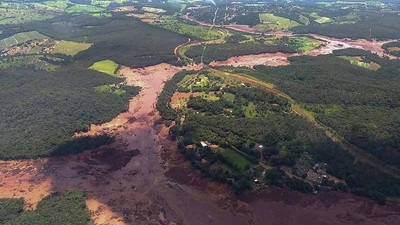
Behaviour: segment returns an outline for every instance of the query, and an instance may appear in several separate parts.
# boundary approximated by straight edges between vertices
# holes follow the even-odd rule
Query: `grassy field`
[[[291,38],[293,41],[297,43],[298,47],[298,51],[303,52],[311,51],[312,50],[321,46],[322,42],[313,38],[308,37],[304,36],[295,36]]]
[[[60,9],[64,10],[68,7],[71,2],[67,0],[49,0],[51,1],[46,1],[42,3],[47,6],[57,8],[55,9]]]
[[[254,104],[255,103],[250,102],[248,105],[243,107],[244,115],[245,113],[245,118],[255,118],[257,115],[256,108]]]
[[[48,38],[47,36],[43,35],[36,31],[32,31],[28,32],[24,32],[18,33],[10,37],[0,40],[0,50],[20,44],[30,40],[39,39],[43,39]]]
[[[119,67],[119,65],[114,62],[110,60],[104,60],[95,63],[91,66],[89,68],[100,72],[105,73],[112,76],[116,76],[119,77],[118,73],[117,75],[117,70]]]
[[[251,164],[247,159],[238,153],[230,149],[220,149],[222,148],[218,149],[218,150],[228,162],[232,163],[233,165],[237,167],[241,170],[243,170],[247,167],[245,166],[250,166]]]
[[[198,96],[199,96],[208,101],[218,101],[220,98],[211,92],[208,94],[204,92],[198,92]]]
[[[309,15],[314,18],[316,19],[314,21],[320,24],[326,23],[330,23],[333,22],[333,19],[327,17],[319,16],[318,13],[316,13],[314,12]]]
[[[235,99],[235,95],[230,93],[227,93],[227,92],[223,94],[222,97],[224,99],[228,101],[233,102]]]
[[[66,10],[67,13],[77,13],[88,12],[92,12],[94,13],[104,11],[104,9],[102,8],[90,5],[77,4],[70,7],[67,9]]]
[[[62,40],[57,42],[54,49],[52,53],[58,53],[67,55],[71,56],[75,56],[76,54],[80,52],[88,49],[93,44],[85,43],[81,43],[69,41],[66,41]]]
[[[363,62],[363,58],[359,56],[339,56],[339,57],[348,61],[353,65],[354,65],[365,68],[367,69],[376,71],[377,70],[382,67],[380,65],[374,62]]]
[[[295,27],[301,25],[297,22],[283,17],[276,16],[272,14],[266,13],[262,13],[264,14],[260,14],[260,18],[261,24],[255,26],[255,29],[261,31],[274,30],[272,31],[283,30],[288,30],[293,27]]]
[[[95,87],[95,90],[99,92],[106,92],[115,94],[119,96],[126,93],[126,91],[115,86],[109,85],[103,85]]]

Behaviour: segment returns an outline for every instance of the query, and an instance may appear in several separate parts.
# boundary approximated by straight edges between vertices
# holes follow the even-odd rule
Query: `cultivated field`
[[[82,51],[86,50],[91,47],[92,44],[86,43],[81,43],[69,41],[65,41],[63,40],[61,41],[56,41],[56,43],[52,52],[53,53],[66,54],[64,55],[74,56],[78,53]]]
[[[26,32],[18,33],[10,37],[0,40],[0,51],[6,48],[11,47],[15,45],[21,44],[27,41],[37,39],[44,39],[48,38],[47,36],[43,35],[36,31],[29,31],[31,32]]]

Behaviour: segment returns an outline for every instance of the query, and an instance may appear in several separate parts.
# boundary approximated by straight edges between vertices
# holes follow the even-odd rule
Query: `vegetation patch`
[[[22,212],[23,203],[23,199],[0,199],[0,222],[4,222],[1,224],[39,225],[46,224],[63,224],[86,225],[92,224],[89,211],[86,206],[84,193],[80,192],[68,192],[64,193],[54,193],[40,201],[37,206],[36,210],[30,211]],[[3,213],[10,213],[8,214],[1,214]]]
[[[126,93],[126,90],[122,89],[124,88],[117,87],[120,85],[103,85],[95,87],[95,90],[99,92],[106,92],[115,94],[119,96]]]
[[[81,43],[69,41],[65,41],[63,40],[61,41],[57,41],[52,52],[53,53],[66,54],[64,55],[74,56],[78,53],[82,51],[86,50],[92,46],[92,44],[86,43]]]
[[[289,30],[289,29],[300,25],[298,22],[282,17],[267,13],[262,13],[264,14],[260,14],[260,20],[262,23],[253,27],[257,30],[262,31],[270,31],[285,30]]]
[[[381,47],[387,51],[385,52],[387,52],[392,55],[400,57],[400,42],[392,42],[385,44]]]
[[[17,68],[32,68],[38,70],[53,71],[59,68],[59,66],[54,64],[49,61],[52,60],[43,55],[27,55],[25,56],[16,56],[10,57],[0,58],[0,69]]]
[[[350,64],[365,68],[371,70],[375,70],[375,71],[381,68],[382,67],[378,64],[374,62],[370,62],[364,60],[366,59],[362,59],[364,58],[360,56],[340,56],[338,57],[346,60],[350,62]]]
[[[197,25],[189,24],[181,21],[171,16],[163,16],[160,18],[162,21],[161,23],[157,22],[153,23],[165,29],[167,29],[173,31],[177,33],[204,40],[212,40],[217,39],[224,38],[224,33],[217,29],[211,29],[208,27]]]
[[[76,5],[73,5],[67,9],[66,10],[67,13],[75,13],[90,12],[92,13],[104,11],[104,9],[96,6],[90,5],[78,4],[74,4]]]
[[[106,137],[101,137],[97,139],[73,139],[73,133],[87,130],[91,124],[99,124],[110,120],[117,115],[127,109],[129,99],[139,92],[139,87],[120,87],[127,92],[119,95],[113,93],[96,91],[95,87],[103,85],[117,85],[122,82],[122,79],[108,75],[73,64],[67,69],[61,68],[54,72],[40,71],[22,68],[0,69],[0,101],[2,106],[0,110],[0,132],[3,136],[0,140],[0,158],[5,159],[32,158],[44,156],[61,155],[67,152],[81,151],[94,148],[102,144],[109,143],[110,139]]]
[[[0,51],[5,49],[31,40],[36,40],[49,38],[47,36],[43,35],[36,31],[31,31],[29,32],[23,32],[19,33],[7,38],[0,40]]]
[[[119,65],[114,62],[110,60],[103,60],[93,64],[93,65],[88,68],[94,70],[95,70],[109,75],[119,77],[118,71],[120,67],[120,65]]]
[[[229,149],[225,149],[219,148],[217,151],[222,154],[223,157],[235,167],[236,167],[240,170],[246,170],[244,169],[250,167],[251,163],[244,157],[238,153],[233,150]]]

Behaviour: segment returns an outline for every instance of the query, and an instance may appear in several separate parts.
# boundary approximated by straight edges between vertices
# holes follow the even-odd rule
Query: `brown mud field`
[[[116,140],[113,144],[78,154],[55,158],[48,158],[28,160],[0,161],[0,198],[25,198],[25,210],[34,209],[39,201],[51,193],[72,190],[86,190],[86,202],[95,224],[119,225],[130,224],[186,224],[190,225],[211,224],[219,225],[224,224],[234,225],[251,224],[257,225],[326,224],[397,224],[400,219],[400,204],[391,202],[383,206],[379,205],[368,199],[344,193],[330,192],[317,195],[306,195],[283,190],[269,189],[265,191],[244,196],[235,196],[229,187],[203,178],[175,151],[176,144],[168,139],[168,129],[162,125],[158,125],[159,116],[155,107],[158,95],[162,90],[164,82],[183,69],[200,70],[204,65],[178,67],[167,64],[160,64],[138,69],[124,68],[120,70],[121,76],[125,78],[128,85],[142,86],[140,93],[130,101],[128,111],[120,114],[109,122],[99,125],[92,125],[89,132],[75,135],[94,135],[105,133],[115,136]],[[276,65],[287,65],[287,58],[295,55],[275,54],[234,57],[224,62],[215,63],[210,65],[253,66],[257,64]],[[324,47],[306,54],[325,54],[335,48],[347,47],[330,40]]]

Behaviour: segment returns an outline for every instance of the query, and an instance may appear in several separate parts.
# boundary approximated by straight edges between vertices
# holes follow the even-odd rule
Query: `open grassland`
[[[32,225],[55,224],[63,224],[86,225],[92,224],[89,211],[85,203],[85,196],[83,192],[68,192],[64,193],[55,193],[46,197],[38,203],[36,210],[23,212],[23,199],[0,199],[0,224],[28,224]]]
[[[74,56],[78,53],[82,51],[86,50],[92,46],[92,44],[86,43],[81,43],[69,41],[65,41],[64,40],[60,41],[57,41],[54,47],[53,53],[66,54],[64,55]]]
[[[98,71],[109,75],[119,77],[118,73],[117,69],[118,70],[120,66],[114,62],[110,60],[104,60],[95,63],[91,66],[88,68],[90,69]]]
[[[90,12],[94,13],[104,11],[104,9],[102,8],[91,5],[77,4],[66,9],[66,12],[69,13],[75,13]]]
[[[0,40],[0,51],[6,48],[11,47],[15,45],[21,44],[27,41],[37,39],[44,39],[48,38],[47,36],[43,35],[36,31],[31,31],[29,32],[24,32],[18,33],[10,37]]]
[[[301,52],[305,52],[310,51],[319,47],[322,45],[322,42],[318,40],[311,37],[303,36],[295,36],[290,38],[290,40],[294,42],[297,46],[298,51]]]
[[[219,148],[218,150],[227,161],[233,164],[233,165],[241,170],[246,170],[244,169],[252,164],[244,157],[238,153],[233,150],[229,149],[225,149]]]
[[[273,30],[271,31],[284,30],[290,30],[288,29],[301,25],[297,22],[283,17],[276,16],[272,14],[266,13],[262,14],[260,14],[260,18],[261,24],[255,26],[255,29],[261,31],[266,31]]]
[[[50,1],[46,1],[41,4],[43,4],[47,6],[51,7],[55,9],[59,9],[64,10],[71,4],[73,4],[68,0],[48,0]]]
[[[327,17],[319,16],[318,13],[312,12],[314,13],[312,13],[309,15],[315,19],[314,21],[320,24],[328,23],[333,22],[333,19]]]
[[[118,95],[118,96],[126,93],[126,90],[120,89],[122,88],[117,87],[114,85],[103,85],[95,87],[95,90],[99,92],[105,92],[112,93]]]
[[[346,60],[350,62],[350,64],[365,68],[371,70],[377,70],[382,67],[378,64],[374,62],[366,62],[362,61],[365,60],[360,56],[338,56],[341,58]]]

